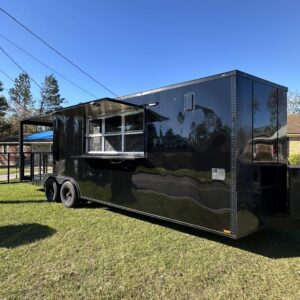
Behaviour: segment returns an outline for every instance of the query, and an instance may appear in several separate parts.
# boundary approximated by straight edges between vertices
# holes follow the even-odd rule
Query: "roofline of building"
[[[287,136],[290,137],[300,137],[300,133],[288,133]]]
[[[48,142],[29,142],[25,141],[27,142],[23,142],[23,145],[39,144],[53,144],[52,140],[50,143],[50,141]],[[9,145],[15,145],[13,144],[19,145],[19,142],[0,142],[0,145],[4,145],[3,144],[7,145],[11,144]]]

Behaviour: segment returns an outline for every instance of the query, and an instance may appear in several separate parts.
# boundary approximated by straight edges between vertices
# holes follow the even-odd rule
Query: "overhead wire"
[[[7,51],[4,50],[2,46],[0,46],[0,50],[17,66],[22,72],[28,74],[29,77],[32,82],[35,83],[42,91],[42,86],[33,78],[31,77],[27,71],[20,66],[20,64],[15,61],[11,56],[12,55],[9,55]]]
[[[0,72],[3,74],[10,80],[14,83],[15,83],[15,80],[2,69],[0,67]],[[11,90],[4,87],[1,88],[4,90],[9,94],[10,91]],[[38,102],[37,98],[36,98],[32,96],[32,99],[37,102]]]
[[[99,98],[98,97],[84,88],[79,85],[75,82],[71,80],[61,73],[57,71],[39,59],[17,44],[11,40],[0,33],[0,37],[1,37],[8,42],[30,57],[37,62],[50,70],[54,73],[58,75],[70,83],[86,93],[95,98]]]
[[[116,97],[117,97],[117,94],[115,93],[110,89],[92,76],[82,69],[82,68],[72,61],[59,51],[57,50],[43,39],[32,31],[32,30],[25,25],[19,21],[13,16],[2,8],[0,8],[0,12],[1,11],[13,20],[36,38],[46,46],[53,51],[78,70],[86,76],[95,82],[107,91]]]
[[[6,76],[7,78],[13,82],[15,82],[13,78],[6,73],[5,71],[0,68],[0,72]]]

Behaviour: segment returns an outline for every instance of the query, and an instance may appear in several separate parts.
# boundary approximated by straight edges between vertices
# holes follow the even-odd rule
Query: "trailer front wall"
[[[146,109],[146,141],[145,158],[130,160],[111,160],[95,158],[80,158],[80,148],[84,146],[84,133],[81,129],[84,123],[80,112],[73,116],[60,116],[58,121],[60,127],[56,134],[59,148],[65,148],[63,156],[61,151],[58,155],[57,169],[59,174],[72,177],[78,182],[82,196],[88,199],[100,200],[118,206],[190,224],[221,232],[230,231],[231,227],[231,158],[231,78],[222,78],[161,91],[136,97],[128,98],[124,101],[136,104],[141,104],[158,102],[158,105]],[[185,97],[193,94],[194,103],[191,110],[185,110]],[[212,179],[212,168],[217,169],[225,173],[225,177],[218,180]],[[149,117],[149,110],[154,111],[157,118]],[[88,149],[84,149],[81,154],[85,153]]]
[[[265,225],[268,217],[277,213],[281,213],[286,212],[287,206],[286,181],[286,162],[287,158],[286,129],[286,92],[278,87],[238,76],[237,79],[237,109],[236,124],[237,146],[237,235],[240,236],[251,232]]]

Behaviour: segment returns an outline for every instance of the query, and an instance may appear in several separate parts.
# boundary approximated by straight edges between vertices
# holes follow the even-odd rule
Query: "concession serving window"
[[[101,156],[108,155],[144,157],[144,108],[136,105],[127,104],[123,102],[119,102],[111,100],[103,100],[92,104],[88,114],[86,126],[86,154]]]

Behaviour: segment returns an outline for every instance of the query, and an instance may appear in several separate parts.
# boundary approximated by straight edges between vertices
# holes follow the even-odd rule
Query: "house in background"
[[[300,155],[300,115],[296,115],[292,114],[288,115],[287,122],[287,132],[289,151],[289,155]]]
[[[30,133],[24,135],[24,140],[23,151],[28,157],[32,153],[48,153],[52,152],[53,136],[53,131],[42,131],[44,132]],[[0,165],[7,165],[8,155],[6,154],[10,153],[10,163],[15,165],[18,161],[19,151],[19,136],[13,136],[1,139],[0,140]]]

